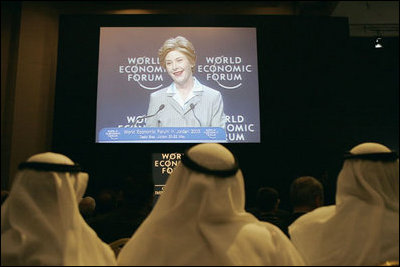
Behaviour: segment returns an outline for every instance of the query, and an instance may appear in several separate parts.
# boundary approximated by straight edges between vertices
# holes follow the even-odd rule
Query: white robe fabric
[[[180,162],[168,179],[163,193],[151,213],[121,250],[117,260],[119,265],[174,265],[185,266],[196,265],[200,266],[209,265],[304,265],[304,261],[289,240],[280,229],[271,224],[259,221],[252,215],[246,212],[244,208],[245,198],[243,176],[240,170],[234,175],[224,178],[193,171]],[[218,144],[201,144],[193,147],[187,152],[190,158],[201,166],[214,170],[222,170],[231,168],[234,162],[234,158],[230,151]]]
[[[29,169],[25,169],[18,172],[13,183],[9,196],[1,207],[1,265],[59,265],[116,265],[116,260],[113,252],[109,246],[99,239],[97,235],[86,223],[80,214],[78,208],[78,204],[86,189],[89,174],[82,172],[74,173],[66,172],[40,171]],[[72,161],[64,155],[48,152],[31,156],[27,162],[36,162],[73,165]]]
[[[293,243],[302,255],[307,264],[314,265],[377,265],[392,260],[399,260],[399,160],[390,162],[376,161],[361,159],[346,159],[338,177],[336,199],[336,205],[328,206],[319,208],[302,216],[289,227],[289,232]],[[362,154],[391,152],[385,146],[375,143],[364,143],[352,149],[351,154]]]

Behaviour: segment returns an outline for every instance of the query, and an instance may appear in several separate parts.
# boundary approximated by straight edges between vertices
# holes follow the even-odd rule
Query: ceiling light
[[[377,37],[375,40],[375,48],[383,48],[382,42],[382,38],[381,37]]]

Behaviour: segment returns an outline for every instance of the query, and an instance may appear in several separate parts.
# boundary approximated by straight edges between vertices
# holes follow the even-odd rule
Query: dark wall
[[[341,166],[343,152],[364,141],[376,141],[398,150],[398,38],[389,40],[391,44],[379,51],[372,48],[372,40],[348,38],[348,22],[346,18],[274,16],[181,16],[139,15],[75,16],[61,16],[53,143],[54,151],[66,154],[87,168],[90,174],[89,195],[104,186],[113,186],[119,183],[118,171],[145,173],[151,172],[151,154],[157,152],[182,152],[193,144],[95,144],[96,99],[99,26],[256,26],[258,39],[261,127],[261,144],[226,144],[237,156],[245,176],[247,207],[253,206],[257,189],[261,186],[274,186],[280,191],[282,207],[289,209],[288,191],[291,181],[301,175],[313,175],[325,184],[327,205],[334,202],[336,178]]]

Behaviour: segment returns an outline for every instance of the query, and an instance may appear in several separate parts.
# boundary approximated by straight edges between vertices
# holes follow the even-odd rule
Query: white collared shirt
[[[190,99],[191,99],[195,96],[194,92],[199,92],[203,91],[203,87],[201,83],[194,77],[193,76],[194,81],[194,85],[191,91],[185,100],[183,100],[176,87],[175,83],[172,83],[169,87],[167,91],[167,93],[172,93],[174,94],[172,98],[183,108],[181,109],[185,109],[188,104]]]

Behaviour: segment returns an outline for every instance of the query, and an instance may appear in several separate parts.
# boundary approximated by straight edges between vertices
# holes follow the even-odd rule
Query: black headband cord
[[[214,175],[218,177],[222,177],[223,178],[232,176],[236,174],[239,169],[239,167],[236,158],[235,159],[233,167],[229,169],[223,170],[212,170],[202,166],[195,162],[185,153],[182,157],[181,162],[187,167],[193,170],[198,172],[203,173],[210,175]]]
[[[349,152],[344,155],[344,159],[359,159],[375,161],[382,161],[389,162],[396,161],[398,158],[398,156],[396,152],[373,153],[367,154],[353,154]]]
[[[45,163],[41,162],[23,162],[19,164],[18,168],[19,170],[28,169],[40,171],[44,171],[65,172],[69,172],[74,173],[83,171],[79,164],[72,165],[62,164]]]

